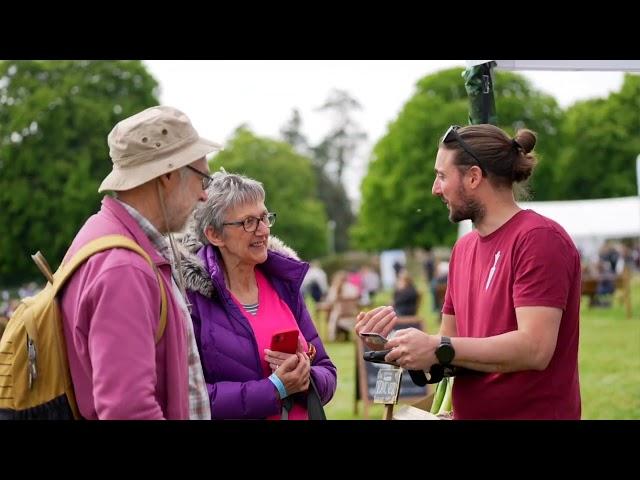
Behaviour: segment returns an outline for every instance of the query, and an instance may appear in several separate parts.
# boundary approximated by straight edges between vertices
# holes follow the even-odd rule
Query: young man
[[[513,139],[494,125],[475,125],[462,128],[453,125],[443,137],[435,162],[436,176],[432,191],[447,205],[451,222],[471,219],[476,229],[459,240],[453,249],[439,335],[429,335],[414,329],[401,330],[383,347],[393,349],[385,358],[407,369],[428,370],[435,363],[466,368],[475,371],[455,378],[453,394],[453,410],[455,419],[580,419],[581,409],[577,361],[578,353],[581,274],[579,255],[571,239],[559,224],[530,210],[522,210],[515,201],[513,187],[529,178],[536,163],[532,150],[536,142],[535,133],[521,129]],[[395,322],[395,313],[386,306],[359,315],[356,331],[377,331],[387,336]]]

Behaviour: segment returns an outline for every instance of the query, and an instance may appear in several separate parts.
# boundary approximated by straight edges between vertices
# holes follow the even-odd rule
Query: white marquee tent
[[[582,253],[588,258],[592,258],[597,252],[602,243],[608,239],[636,238],[640,237],[640,197],[636,196],[615,198],[568,201],[519,202],[520,207],[524,209],[531,209],[559,223],[566,230]],[[471,222],[467,220],[459,223],[458,237],[471,231]]]

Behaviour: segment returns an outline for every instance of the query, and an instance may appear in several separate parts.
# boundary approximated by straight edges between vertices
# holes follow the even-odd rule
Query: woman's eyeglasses
[[[245,218],[244,220],[232,222],[226,222],[222,225],[231,225],[242,226],[245,231],[250,233],[256,231],[261,220],[267,227],[271,227],[275,223],[276,217],[276,213],[271,212],[265,214],[260,217],[256,217],[250,216]]]

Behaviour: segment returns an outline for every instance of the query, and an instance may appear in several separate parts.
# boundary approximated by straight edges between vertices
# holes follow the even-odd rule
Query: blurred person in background
[[[304,293],[310,295],[316,303],[320,302],[327,293],[328,289],[327,275],[322,268],[319,262],[313,260],[310,264],[309,269],[303,280],[302,287]]]
[[[398,316],[415,316],[417,312],[419,300],[419,294],[415,287],[412,279],[409,273],[406,269],[402,269],[399,274],[395,286],[393,294],[394,308]]]

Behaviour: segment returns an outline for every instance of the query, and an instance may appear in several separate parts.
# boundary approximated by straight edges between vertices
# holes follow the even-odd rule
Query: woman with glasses
[[[298,258],[295,253],[269,234],[277,216],[265,207],[265,193],[261,183],[244,176],[217,171],[208,180],[208,200],[195,213],[191,227],[182,244],[186,250],[182,264],[197,342],[214,419],[324,419],[323,407],[332,397],[336,387],[336,369],[327,355],[307,310],[301,290],[301,285],[309,266]],[[272,346],[272,340],[280,332],[293,330],[293,349],[289,353]]]

